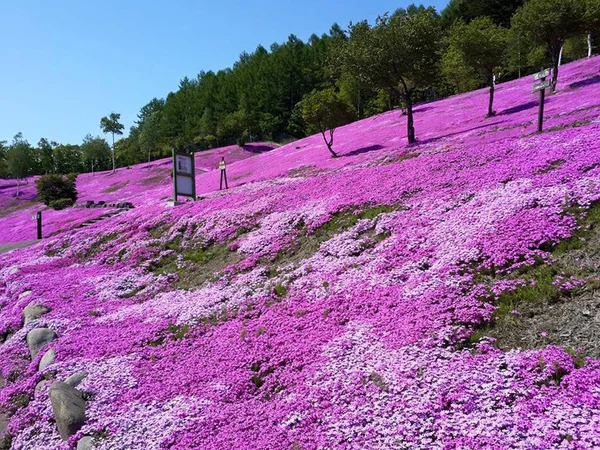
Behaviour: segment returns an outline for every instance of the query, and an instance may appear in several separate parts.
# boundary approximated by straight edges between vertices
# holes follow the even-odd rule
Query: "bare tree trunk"
[[[495,85],[493,75],[490,78],[490,83],[489,100],[487,117],[492,117],[496,114],[493,108],[494,97],[495,91]]]
[[[20,193],[20,182],[19,178],[16,178],[17,185],[16,198],[18,198]]]
[[[412,144],[416,142],[416,138],[414,125],[413,106],[411,97],[410,93],[405,97],[407,109],[407,128],[408,144]]]
[[[114,131],[112,134],[112,172],[113,174],[115,171],[115,146],[114,135]]]
[[[552,73],[551,90],[552,94],[556,91],[556,87],[558,78],[560,62],[560,54],[557,56],[554,52],[552,55],[553,69]]]
[[[325,131],[322,131],[322,135],[327,147],[333,158],[339,157],[338,156],[338,155],[333,149],[333,136],[335,129],[331,129],[333,130],[329,130],[330,136],[330,140],[328,141],[325,134]]]
[[[588,53],[588,58],[591,58],[592,56],[592,41],[591,34],[588,33],[587,35]]]
[[[564,44],[561,48],[559,53],[558,64],[559,68],[562,64],[562,60],[564,48]]]

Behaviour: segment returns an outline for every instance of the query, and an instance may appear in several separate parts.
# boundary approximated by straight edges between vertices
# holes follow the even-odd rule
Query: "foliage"
[[[337,157],[336,153],[333,149],[334,133],[336,128],[352,121],[356,118],[355,113],[351,106],[346,103],[332,88],[320,91],[313,91],[310,95],[305,96],[301,103],[302,115],[304,121],[317,132],[321,133],[329,151],[333,157]],[[329,138],[325,135],[328,130]]]
[[[396,92],[405,103],[407,110],[407,127],[408,143],[416,142],[413,113],[413,95],[417,89],[429,88],[436,82],[439,72],[439,56],[442,35],[438,17],[434,8],[413,7],[406,10],[400,9],[390,16],[386,15],[378,17],[376,26],[372,27],[366,22],[360,22],[351,26],[349,43],[345,45],[344,51],[340,52],[339,62],[345,71],[353,74],[356,79],[368,81],[374,86]]]
[[[122,135],[123,133],[124,125],[120,123],[120,113],[111,112],[108,116],[102,117],[100,121],[100,127],[105,134],[112,134],[112,167],[114,173],[115,167],[115,135]]]
[[[60,198],[62,199],[53,200],[48,203],[48,206],[55,210],[62,210],[66,208],[71,207],[73,206],[75,202],[74,199],[70,198]]]
[[[517,9],[523,5],[524,0],[451,0],[443,11],[441,17],[442,23],[445,28],[452,27],[458,21],[463,21],[467,23],[481,17],[488,17],[497,25],[507,28],[510,26],[511,19]]]
[[[494,24],[489,17],[480,17],[467,24],[459,21],[451,29],[448,40],[451,52],[456,52],[451,59],[453,65],[446,71],[451,71],[455,66],[456,62],[462,62],[477,75],[479,79],[490,87],[490,94],[487,117],[494,116],[493,104],[495,85],[494,75],[504,63],[506,49],[508,41],[508,34],[507,30]],[[443,61],[448,62],[448,58]]]
[[[545,46],[552,63],[553,72],[552,77],[552,89],[555,90],[558,78],[559,68],[559,55],[567,39],[576,36],[584,30],[584,20],[585,8],[580,0],[529,0],[517,11],[512,20],[512,26],[519,35],[539,45]]]
[[[91,173],[95,170],[105,170],[109,168],[110,160],[110,147],[106,140],[97,136],[98,137],[93,137],[89,133],[84,139],[80,149],[86,168],[91,168]]]
[[[22,134],[18,133],[14,138],[12,144],[9,148],[6,154],[6,165],[8,174],[17,180],[18,182],[32,173],[33,165],[34,161],[32,148],[28,142],[24,140]],[[17,190],[17,197],[19,194],[19,190]]]
[[[54,201],[68,199],[74,201],[77,199],[76,180],[76,175],[72,174],[65,176],[52,174],[41,176],[36,182],[36,186],[38,198],[40,201],[47,205]]]

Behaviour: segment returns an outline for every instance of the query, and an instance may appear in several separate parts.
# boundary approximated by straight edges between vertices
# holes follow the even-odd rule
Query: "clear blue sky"
[[[132,124],[140,107],[155,97],[163,97],[177,88],[179,80],[186,76],[195,77],[200,70],[218,70],[232,65],[242,51],[252,52],[259,43],[268,48],[272,42],[284,42],[292,32],[305,41],[312,33],[323,34],[335,21],[345,28],[349,22],[365,19],[372,21],[377,15],[413,3],[405,0],[301,0],[208,1],[198,0],[106,0],[102,1],[74,0],[0,1],[0,140],[10,141],[19,130],[33,145],[42,137],[64,143],[79,143],[87,133],[100,134],[99,119],[111,111],[120,112],[127,131]],[[424,0],[423,4],[432,5],[441,10],[448,0]]]

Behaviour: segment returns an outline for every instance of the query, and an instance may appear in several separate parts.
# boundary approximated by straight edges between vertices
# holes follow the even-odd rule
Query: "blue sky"
[[[71,0],[0,1],[0,140],[10,141],[19,130],[33,145],[42,137],[65,143],[79,143],[87,133],[100,134],[99,123],[101,117],[113,111],[121,113],[127,131],[132,124],[140,107],[155,97],[163,97],[177,88],[179,80],[185,76],[194,77],[200,70],[218,70],[232,65],[242,51],[252,52],[259,43],[268,48],[271,43],[285,41],[291,32],[305,41],[312,33],[323,34],[335,21],[345,28],[349,22],[364,19],[373,20],[379,14],[408,5],[410,1],[366,0],[238,1],[229,0],[205,1],[179,0],[164,1],[120,0],[91,1]],[[440,11],[448,0],[424,0],[424,4],[433,5]]]

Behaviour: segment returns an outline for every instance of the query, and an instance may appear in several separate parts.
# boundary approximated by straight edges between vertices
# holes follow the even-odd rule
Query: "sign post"
[[[177,204],[178,195],[190,197],[195,200],[196,196],[195,169],[195,163],[193,154],[178,153],[173,149],[173,174],[174,196],[174,204]]]
[[[222,157],[222,159],[219,163],[218,169],[219,167],[220,171],[220,190],[224,189],[223,188],[223,180],[225,183],[225,189],[228,189],[228,185],[226,171],[226,165],[224,157]]]
[[[540,99],[538,117],[538,133],[541,133],[543,130],[544,108],[545,104],[545,90],[552,85],[550,81],[546,79],[551,73],[550,69],[546,69],[533,75],[534,82],[540,81],[540,83],[534,85],[532,92],[535,93],[539,91],[540,93]]]
[[[35,215],[31,217],[32,220],[36,220],[37,235],[37,239],[40,240],[42,239],[42,213],[41,211],[37,211]]]

